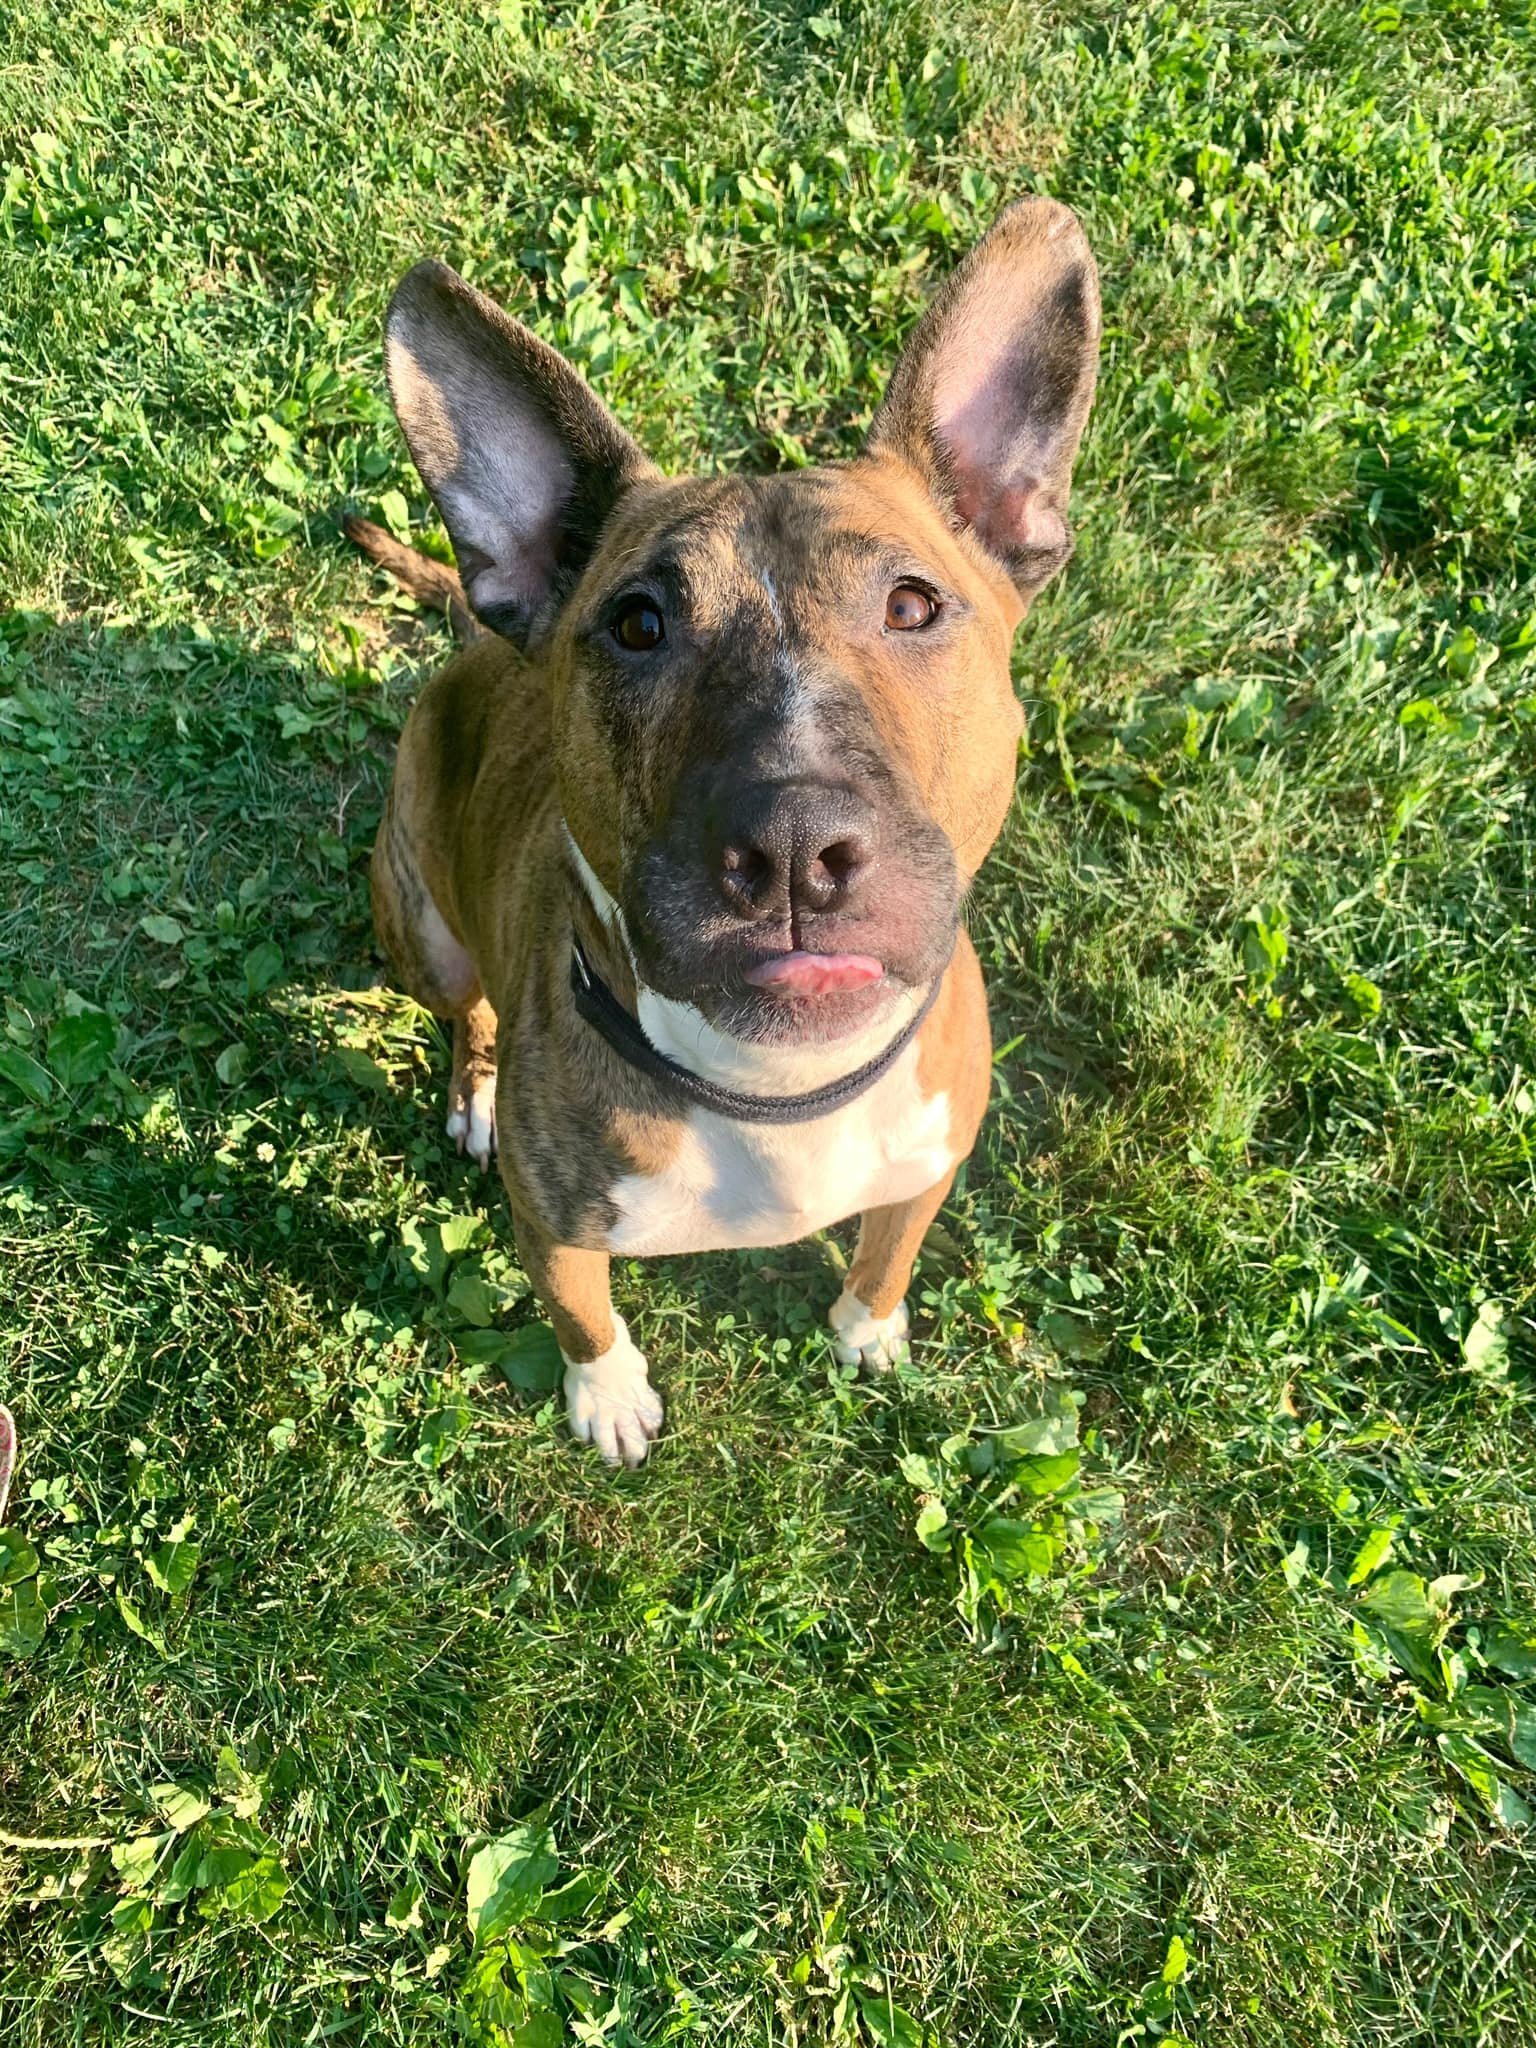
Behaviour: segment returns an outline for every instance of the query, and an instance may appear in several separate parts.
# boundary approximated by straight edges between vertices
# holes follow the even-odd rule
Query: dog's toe
[[[495,1076],[477,1082],[470,1097],[465,1144],[465,1149],[478,1163],[483,1173],[488,1170],[496,1148]]]
[[[576,1439],[593,1444],[610,1465],[636,1467],[642,1463],[663,1422],[663,1403],[649,1381],[646,1359],[632,1341],[622,1319],[615,1316],[616,1338],[606,1353],[591,1362],[566,1361],[564,1386],[569,1424]]]
[[[829,1313],[835,1355],[843,1365],[856,1365],[866,1372],[883,1372],[905,1359],[909,1350],[909,1318],[904,1300],[887,1316],[877,1318],[846,1286]]]
[[[446,1121],[446,1133],[455,1143],[459,1153],[474,1158],[483,1172],[488,1170],[496,1149],[496,1074],[492,1071],[471,1076],[467,1081],[456,1079],[450,1095],[450,1108]]]

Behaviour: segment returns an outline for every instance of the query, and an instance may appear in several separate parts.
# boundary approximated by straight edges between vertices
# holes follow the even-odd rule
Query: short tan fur
[[[762,478],[665,479],[568,364],[441,264],[419,264],[392,301],[385,340],[392,395],[413,454],[455,543],[459,576],[354,519],[348,531],[410,590],[450,611],[467,646],[424,690],[404,734],[371,868],[376,929],[402,986],[455,1027],[449,1131],[484,1163],[497,1156],[522,1259],[558,1333],[572,1427],[613,1461],[640,1462],[662,1421],[645,1360],[608,1302],[608,1256],[782,1241],[860,1212],[860,1242],[831,1323],[842,1354],[879,1368],[905,1340],[903,1298],[920,1241],[975,1139],[989,1091],[990,1039],[981,973],[960,921],[963,894],[1007,816],[1021,722],[1008,671],[1011,639],[1036,593],[1070,556],[1070,471],[1092,398],[1099,334],[1096,271],[1082,231],[1064,206],[1032,199],[1011,207],[939,290],[898,362],[862,455],[843,465]],[[655,1045],[704,1078],[747,1095],[799,1094],[836,1081],[893,1042],[932,993],[921,1027],[870,1089],[826,1114],[787,1127],[718,1115],[629,1064],[573,1005],[572,938]],[[808,963],[842,992],[806,994]]]

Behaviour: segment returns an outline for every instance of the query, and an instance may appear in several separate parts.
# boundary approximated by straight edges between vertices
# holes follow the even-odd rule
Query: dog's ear
[[[605,519],[630,482],[653,471],[645,456],[569,363],[440,261],[416,264],[396,289],[385,320],[386,366],[392,400],[414,461],[448,528],[468,603],[487,626],[523,646],[552,604],[571,587],[590,555]]]
[[[1035,197],[1012,205],[950,276],[927,309],[899,359],[869,433],[869,447],[897,454],[916,469],[950,520],[970,530],[1028,598],[1070,557],[1073,542],[1067,516],[1071,470],[1094,392],[1100,329],[1097,271],[1086,239],[1072,211],[1057,202]]]

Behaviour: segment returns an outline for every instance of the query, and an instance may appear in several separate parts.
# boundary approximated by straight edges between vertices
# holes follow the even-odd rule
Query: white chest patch
[[[625,1175],[609,1192],[619,1212],[607,1246],[617,1254],[652,1255],[777,1245],[790,1242],[864,1210],[913,1198],[938,1181],[952,1165],[947,1094],[924,1097],[917,1083],[915,1043],[877,1084],[846,1107],[814,1122],[780,1126],[739,1123],[696,1108],[690,1113],[682,1142],[662,1173]]]

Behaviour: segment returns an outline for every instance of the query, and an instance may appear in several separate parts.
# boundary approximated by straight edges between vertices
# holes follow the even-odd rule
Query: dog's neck
[[[756,1044],[721,1031],[694,1006],[657,993],[640,978],[621,909],[595,873],[567,824],[561,823],[574,871],[598,920],[623,952],[636,986],[636,1017],[654,1048],[714,1085],[752,1095],[789,1095],[820,1088],[865,1065],[905,1029],[925,999],[925,989],[903,990],[881,1014],[857,1034],[824,1045],[778,1046]]]

